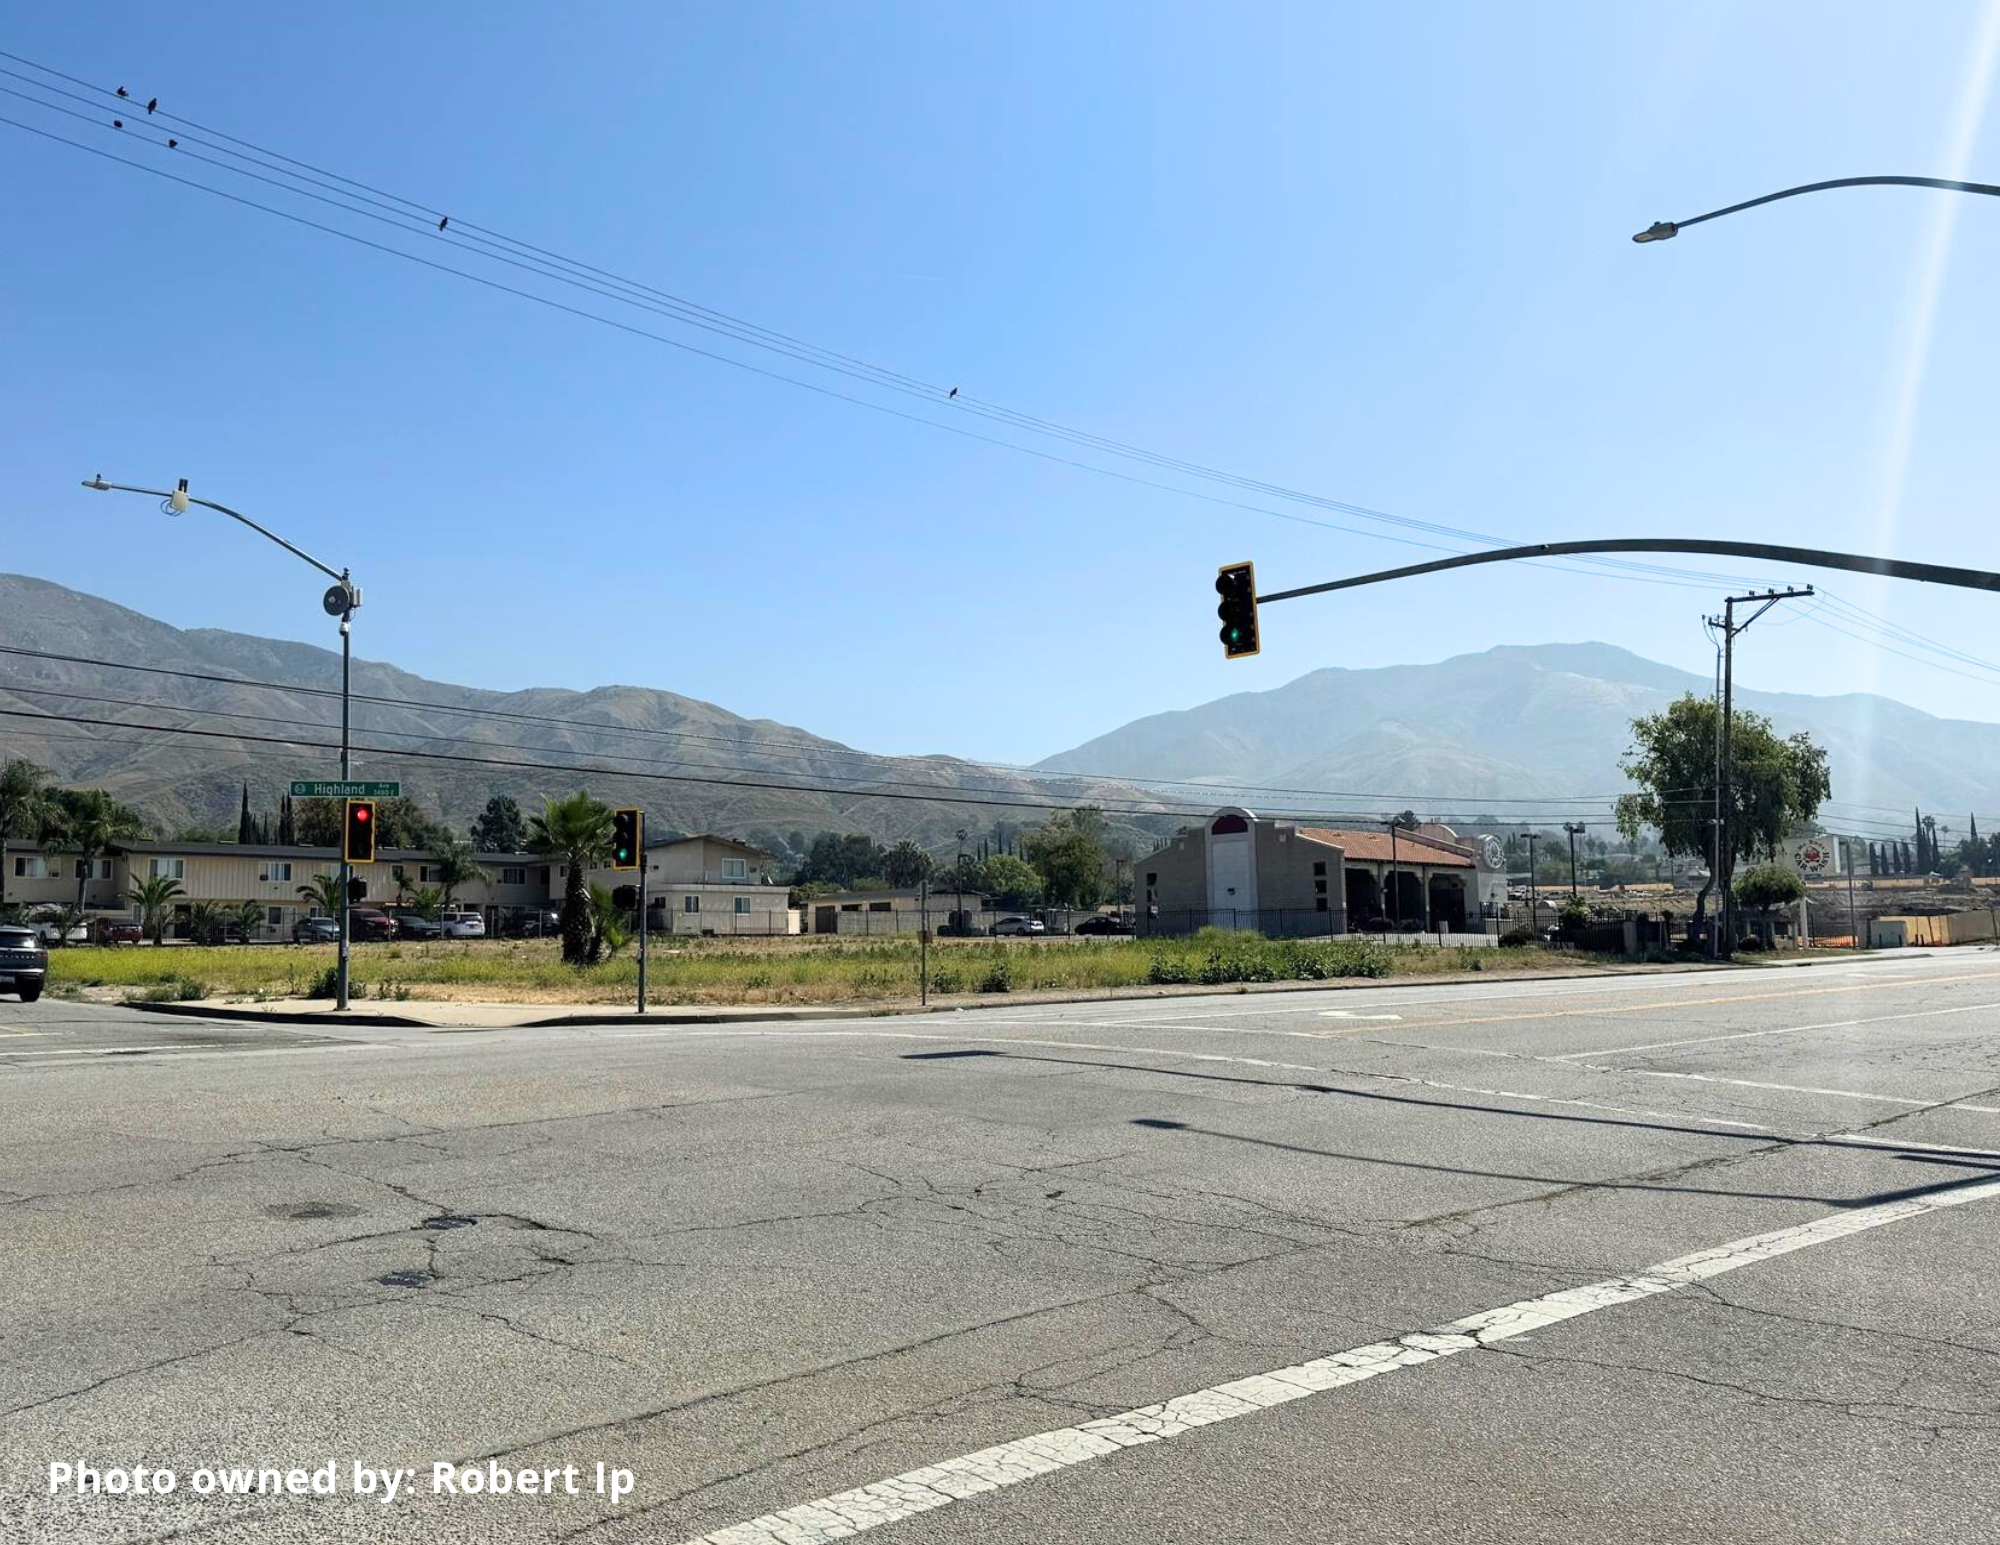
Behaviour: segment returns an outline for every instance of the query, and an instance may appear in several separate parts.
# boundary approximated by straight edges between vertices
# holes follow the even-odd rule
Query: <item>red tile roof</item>
[[[1313,841],[1334,845],[1343,849],[1347,858],[1365,862],[1390,862],[1392,857],[1390,834],[1386,831],[1363,831],[1300,827],[1297,835]],[[1396,837],[1393,856],[1397,862],[1434,867],[1477,867],[1470,855],[1409,832],[1399,832]]]

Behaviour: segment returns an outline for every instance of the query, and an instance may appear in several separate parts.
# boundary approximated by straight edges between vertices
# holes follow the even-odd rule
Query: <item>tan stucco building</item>
[[[1207,927],[1238,928],[1279,936],[1337,935],[1393,921],[1409,932],[1485,932],[1504,898],[1505,876],[1500,846],[1489,839],[1461,843],[1448,828],[1433,824],[1394,832],[1319,827],[1259,818],[1248,810],[1228,806],[1137,863],[1140,933],[1181,934]]]

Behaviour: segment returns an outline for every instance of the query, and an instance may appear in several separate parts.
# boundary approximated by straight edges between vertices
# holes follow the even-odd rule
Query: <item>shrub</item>
[[[1501,935],[1499,942],[1502,947],[1516,948],[1534,944],[1537,940],[1534,931],[1523,924],[1510,929]]]
[[[978,983],[977,991],[984,993],[1002,993],[1011,991],[1013,986],[1013,975],[1009,955],[1003,952],[995,957]]]
[[[1751,933],[1737,941],[1736,947],[1737,951],[1762,952],[1766,947],[1762,937]]]
[[[149,1003],[191,1001],[202,999],[209,994],[206,984],[191,978],[182,976],[166,982],[155,983],[137,994],[128,996],[127,1001]]]
[[[1559,923],[1564,933],[1572,933],[1587,927],[1591,920],[1590,908],[1581,898],[1573,896],[1564,902],[1559,913]]]
[[[964,990],[964,976],[955,966],[940,966],[932,970],[930,978],[930,988],[933,993],[944,995],[956,994]]]
[[[1148,984],[1163,985],[1185,984],[1192,980],[1186,960],[1178,954],[1156,953],[1150,963],[1146,978]]]
[[[336,963],[325,967],[308,985],[303,995],[306,999],[335,999],[338,994],[338,968]],[[355,996],[360,991],[351,983]]]

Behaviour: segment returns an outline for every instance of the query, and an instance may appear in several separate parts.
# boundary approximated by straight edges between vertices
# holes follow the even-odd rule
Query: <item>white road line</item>
[[[1589,1313],[1670,1292],[1742,1268],[1899,1221],[2000,1195],[2000,1179],[1932,1195],[1854,1209],[1659,1263],[1637,1274],[1565,1289],[1472,1315],[1441,1326],[1239,1379],[1123,1413],[1003,1443],[710,1532],[685,1545],[818,1545],[1106,1456],[1345,1386],[1517,1337]]]
[[[1588,1050],[1552,1056],[1547,1060],[1565,1062],[1737,1040],[1852,1028],[2000,1008],[2000,1003],[1989,1002],[1944,1008],[1818,1024],[1729,1033],[1619,1047]]]
[[[1889,1095],[1880,1093],[1813,1086],[1798,1086],[1774,1082],[1728,1078],[1704,1074],[1645,1069],[1628,1069],[1584,1063],[1567,1063],[1566,1065],[1625,1076],[1641,1076],[1706,1083],[1779,1092],[1787,1092],[1923,1108],[1951,1109],[1984,1114],[2000,1114],[2000,1107]]]
[[[1859,1145],[1896,1149],[1919,1150],[1946,1154],[1973,1155],[2000,1159],[2000,1150],[1956,1144],[1936,1144],[1904,1139],[1878,1138],[1855,1134],[1828,1134],[1819,1140],[1829,1143]]]
[[[692,1033],[701,1036],[791,1037],[913,1040],[1078,1051],[1114,1052],[1193,1062],[1230,1064],[1269,1070],[1315,1074],[1322,1078],[1362,1079],[1483,1097],[1581,1108],[1618,1115],[1754,1131],[1771,1131],[1767,1125],[1674,1112],[1629,1108],[1575,1098],[1461,1085],[1387,1072],[1351,1071],[1259,1059],[1140,1046],[1020,1037],[989,1037],[923,1032],[842,1029],[826,1031],[786,1030],[706,1031]],[[656,1038],[668,1032],[616,1032],[610,1038]],[[1341,1092],[1366,1095],[1371,1091],[1350,1088]]]

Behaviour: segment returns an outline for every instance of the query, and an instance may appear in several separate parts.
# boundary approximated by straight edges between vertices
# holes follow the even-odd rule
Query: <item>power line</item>
[[[939,386],[786,335],[643,284],[462,221],[461,227],[478,233],[470,243],[431,221],[440,211],[238,139],[166,113],[159,115],[257,152],[256,158],[218,145],[210,148],[296,180],[301,174],[284,171],[263,156],[333,178],[363,192],[353,195],[313,177],[301,180],[340,194],[342,199],[361,197],[377,209],[361,208],[268,175],[190,152],[191,158],[348,213],[387,224],[405,234],[437,239],[482,257],[622,303],[630,304],[786,357],[932,403],[948,400]],[[12,119],[0,118],[2,123],[168,179],[425,266],[795,386],[1028,455],[1164,491],[1353,534],[1448,551],[1433,544],[1369,532],[1154,482],[901,411],[722,355],[460,269],[213,187]],[[1409,518],[1213,468],[957,394],[952,407],[1010,427],[1050,436],[1081,447],[1136,460],[1164,470],[1400,527],[1477,543],[1498,543],[1507,539]],[[1708,587],[1724,577],[1665,566],[1614,559],[1585,559],[1629,577],[1656,576],[1642,582]],[[0,89],[41,109],[109,128],[98,116],[78,113],[9,88]],[[0,56],[93,90],[115,103],[115,93],[2,50]],[[82,102],[90,100],[11,71],[0,71],[35,88]],[[535,256],[526,259],[490,250],[498,240]],[[1545,564],[1566,572],[1591,572],[1561,564]],[[588,275],[621,287],[610,291]],[[405,223],[421,214],[424,228]],[[143,140],[142,124],[133,123],[133,133]],[[550,269],[551,262],[581,273]]]
[[[1573,805],[1579,801],[1616,799],[1617,794],[1581,794],[1561,797],[1428,794],[1211,783],[1086,771],[1077,772],[1024,768],[943,756],[898,757],[857,751],[821,742],[770,737],[738,737],[638,726],[622,726],[560,716],[355,692],[350,701],[363,704],[559,726],[614,738],[659,738],[713,743],[738,750],[760,747],[805,751],[825,760],[936,765],[957,769],[972,768],[1052,781],[1098,781],[1228,793],[1267,793],[1378,800],[1410,799],[1440,804]],[[12,646],[0,646],[0,654],[226,685],[243,686],[337,701],[341,694],[334,689],[146,665]],[[137,706],[184,707],[180,705],[133,704]],[[375,733],[415,733],[377,729]]]

